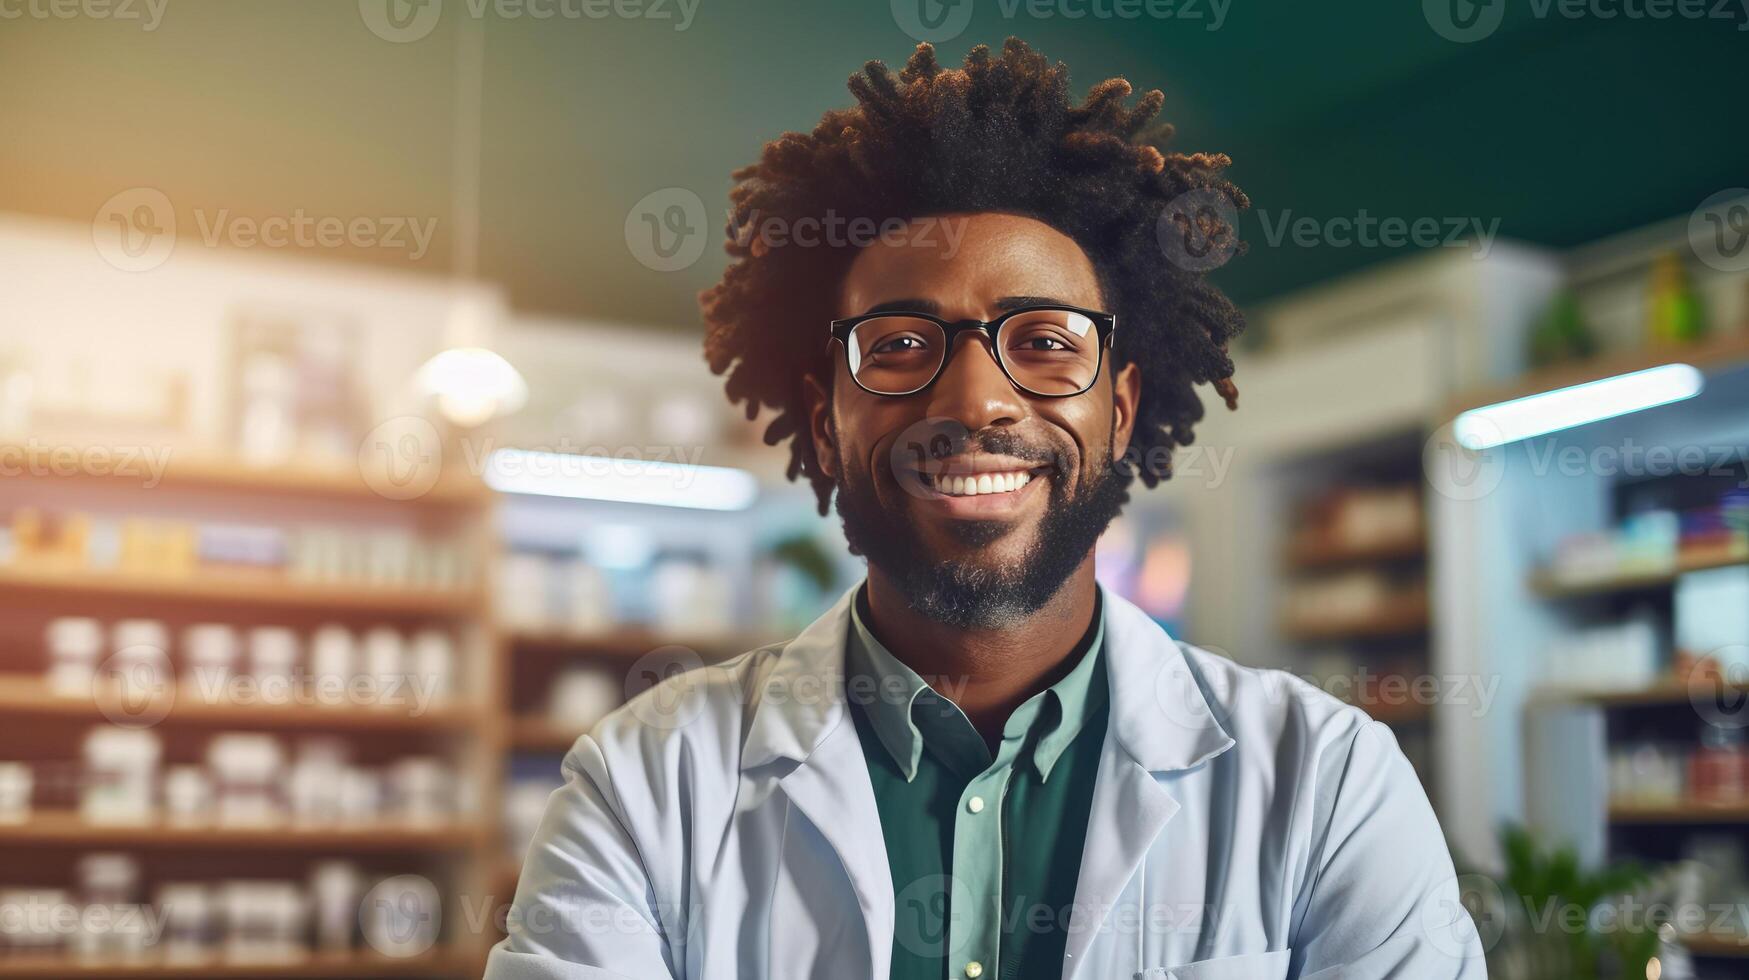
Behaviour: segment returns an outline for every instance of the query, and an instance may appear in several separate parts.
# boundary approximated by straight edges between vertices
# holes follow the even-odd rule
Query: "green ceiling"
[[[1716,190],[1749,184],[1749,114],[1742,109],[1749,66],[1749,13],[1732,8],[1733,20],[1628,18],[1654,0],[1595,0],[1575,19],[1555,0],[1502,0],[1505,22],[1486,39],[1460,44],[1439,35],[1416,0],[1322,4],[1228,0],[1219,29],[1211,31],[1212,0],[1177,0],[1174,19],[1064,18],[1062,12],[1108,10],[1116,0],[1065,0],[1043,19],[1015,0],[959,0],[974,11],[965,31],[939,48],[953,62],[972,44],[1018,34],[1071,66],[1078,89],[1114,73],[1164,91],[1184,149],[1226,150],[1237,160],[1232,173],[1268,217],[1498,218],[1501,236],[1565,247],[1687,211]],[[367,248],[324,249],[321,257],[450,272],[455,40],[474,0],[447,0],[434,30],[413,43],[388,43],[365,28],[358,0],[169,0],[156,29],[92,18],[0,21],[0,209],[86,220],[118,189],[160,187],[176,203],[184,235],[199,235],[185,212],[438,217],[437,245],[421,260]],[[847,102],[844,79],[869,57],[903,60],[911,45],[888,1],[686,0],[697,8],[686,31],[674,20],[486,15],[480,269],[526,310],[692,328],[695,292],[712,281],[724,261],[714,242],[693,267],[664,274],[640,266],[623,241],[627,209],[652,190],[686,186],[720,210],[731,171],[780,130],[808,128],[824,109]],[[1254,301],[1396,255],[1382,248],[1270,245],[1258,220],[1246,219],[1253,252],[1218,274],[1240,299]],[[517,0],[513,11],[582,0]]]

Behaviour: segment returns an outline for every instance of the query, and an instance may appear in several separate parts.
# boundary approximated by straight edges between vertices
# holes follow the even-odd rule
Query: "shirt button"
[[[980,962],[976,961],[971,961],[966,966],[964,970],[965,976],[971,980],[976,980],[983,974],[983,968]]]
[[[972,796],[967,802],[967,808],[972,814],[977,814],[983,811],[985,804],[982,796]],[[975,967],[981,970],[978,963],[974,962],[968,965],[968,971]],[[977,974],[968,974],[968,975],[976,978]]]

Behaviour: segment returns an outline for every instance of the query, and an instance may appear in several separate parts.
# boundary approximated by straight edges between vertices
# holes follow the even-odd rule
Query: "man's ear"
[[[808,433],[813,445],[815,460],[822,473],[830,478],[835,478],[831,463],[836,459],[836,446],[830,421],[831,401],[829,391],[814,374],[806,374],[803,379],[803,398],[808,417]]]
[[[1134,428],[1140,398],[1141,370],[1132,362],[1117,370],[1113,377],[1113,414],[1112,462],[1118,462],[1127,451]]]

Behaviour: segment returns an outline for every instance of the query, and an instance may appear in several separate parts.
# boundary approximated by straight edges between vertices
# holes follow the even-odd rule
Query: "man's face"
[[[1001,370],[985,333],[961,333],[939,378],[923,392],[899,397],[870,394],[851,379],[843,351],[834,346],[830,396],[816,384],[812,393],[812,432],[819,460],[838,488],[838,506],[850,542],[905,592],[914,608],[963,627],[993,627],[1042,605],[1080,564],[1121,504],[1123,492],[1111,466],[1128,445],[1140,382],[1133,365],[1112,376],[1109,351],[1097,382],[1083,395],[1042,398],[1018,390]],[[936,219],[958,223],[963,234],[901,235],[866,246],[852,263],[841,289],[838,317],[895,309],[928,313],[950,320],[991,320],[1018,306],[1046,303],[1105,309],[1093,263],[1071,238],[1034,219],[992,212]],[[966,496],[940,492],[936,478],[943,473],[972,475],[1027,474],[1027,482],[1016,489]]]

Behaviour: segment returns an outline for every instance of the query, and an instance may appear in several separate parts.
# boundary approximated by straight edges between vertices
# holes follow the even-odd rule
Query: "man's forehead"
[[[874,307],[909,298],[928,299],[947,311],[989,310],[1000,298],[1016,296],[1050,297],[1075,305],[1098,306],[1098,282],[1091,261],[1071,237],[1038,220],[1010,214],[989,213],[918,218],[907,223],[906,234],[889,236],[864,247],[852,263],[840,292],[840,316],[858,315]]]

